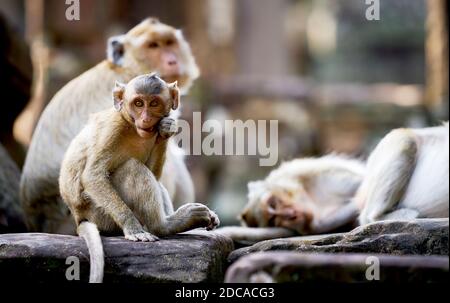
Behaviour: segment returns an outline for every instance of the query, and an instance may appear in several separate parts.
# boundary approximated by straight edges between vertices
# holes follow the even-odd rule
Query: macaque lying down
[[[249,202],[241,216],[243,223],[255,229],[226,228],[219,231],[236,239],[258,241],[272,238],[333,232],[338,228],[350,223],[356,223],[363,225],[385,220],[410,220],[418,218],[449,218],[449,122],[439,126],[420,129],[397,129],[392,131],[383,138],[371,154],[366,164],[337,156],[328,156],[316,159],[301,159],[286,163],[271,173],[264,181],[249,183]]]
[[[228,227],[222,228],[217,231],[236,240],[246,240],[253,241],[284,237],[325,233],[335,231],[345,226],[353,227],[359,213],[352,200],[364,178],[365,166],[363,162],[336,155],[330,155],[320,158],[309,158],[299,159],[284,163],[277,169],[271,172],[265,180],[249,183],[248,203],[240,217],[242,222],[248,228]]]

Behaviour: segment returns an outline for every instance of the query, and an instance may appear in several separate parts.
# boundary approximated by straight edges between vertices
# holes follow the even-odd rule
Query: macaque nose
[[[175,54],[170,52],[167,52],[163,54],[163,59],[166,65],[171,68],[177,67],[178,63],[178,60]]]
[[[284,219],[289,220],[296,220],[298,217],[298,215],[296,211],[292,209],[284,209],[284,210],[280,212],[282,213],[280,214]]]
[[[174,60],[169,60],[168,63],[169,66],[176,66],[178,63],[176,59],[172,59]]]

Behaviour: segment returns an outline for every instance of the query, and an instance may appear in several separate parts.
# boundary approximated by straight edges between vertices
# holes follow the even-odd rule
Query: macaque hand
[[[163,139],[168,139],[173,136],[177,133],[178,129],[177,121],[174,119],[169,117],[165,117],[160,121],[159,126],[159,136]]]

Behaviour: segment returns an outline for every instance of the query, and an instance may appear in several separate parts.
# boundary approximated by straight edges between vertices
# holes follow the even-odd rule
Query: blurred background
[[[106,39],[111,35],[123,33],[148,16],[158,17],[161,21],[183,29],[203,74],[184,101],[183,118],[190,121],[193,111],[201,111],[204,119],[279,120],[279,138],[280,162],[306,156],[318,156],[331,152],[343,153],[364,159],[380,139],[392,128],[430,126],[448,119],[448,6],[447,0],[381,0],[380,21],[368,21],[365,16],[368,6],[361,0],[89,0],[81,0],[81,21],[65,20],[66,3],[61,0],[0,0],[0,90],[2,94],[0,116],[0,189],[12,191],[11,178],[17,178],[37,119],[53,95],[67,82],[105,58]],[[224,224],[235,224],[237,215],[245,204],[248,181],[264,178],[272,168],[259,167],[259,157],[221,157],[188,156],[187,161],[196,186],[197,200],[208,204],[218,212]],[[4,164],[8,152],[15,164]],[[18,199],[13,191],[9,200]]]

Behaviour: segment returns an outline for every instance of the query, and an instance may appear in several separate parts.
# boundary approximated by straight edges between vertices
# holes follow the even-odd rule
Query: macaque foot
[[[213,230],[217,228],[220,224],[220,221],[216,213],[210,210],[210,225],[205,228],[208,230]]]
[[[217,215],[206,206],[202,204],[198,203],[189,203],[179,208],[173,216],[173,219],[179,220],[181,219],[186,222],[189,229],[201,228],[205,228],[208,230],[212,230],[219,226],[220,221]]]
[[[136,242],[142,241],[140,242],[154,242],[159,240],[159,238],[143,230],[142,231],[129,233],[125,233],[125,239]]]
[[[167,139],[175,135],[176,134],[178,129],[176,120],[173,119],[169,117],[165,117],[160,121],[159,126],[159,136],[163,139]]]

